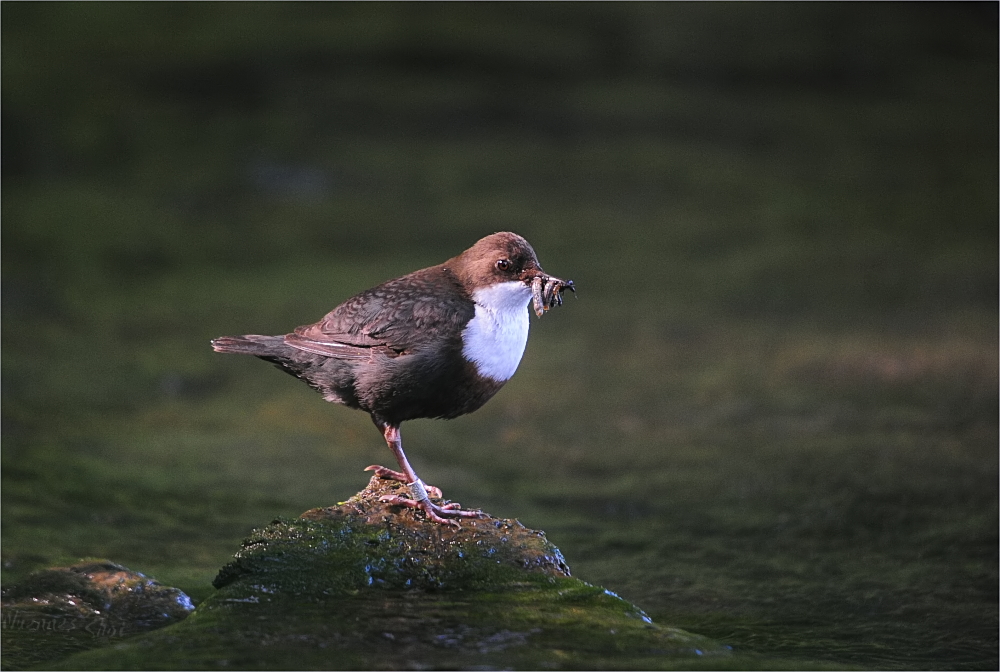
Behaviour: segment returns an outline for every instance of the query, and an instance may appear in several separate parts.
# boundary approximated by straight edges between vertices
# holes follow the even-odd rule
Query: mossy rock
[[[106,645],[110,642],[175,623],[187,617],[195,607],[190,599],[179,589],[163,585],[140,573],[106,560],[93,560],[66,567],[53,567],[33,573],[17,584],[4,589],[2,596],[2,669],[21,669],[59,659],[76,652]]]
[[[482,590],[522,579],[525,572],[553,577],[569,577],[570,571],[560,551],[541,532],[528,529],[518,522],[490,517],[463,520],[460,528],[427,522],[422,512],[382,503],[381,496],[405,494],[400,484],[373,477],[367,488],[338,506],[309,510],[296,521],[276,520],[268,527],[253,532],[233,561],[223,568],[213,584],[220,589],[249,574],[257,585],[271,581],[274,589],[286,594],[316,594],[369,588],[443,590]]]
[[[329,669],[552,668],[657,669],[702,666],[701,656],[725,653],[727,649],[701,636],[655,624],[639,609],[606,590],[573,578],[559,550],[540,532],[525,528],[519,522],[488,517],[462,521],[461,529],[431,524],[421,513],[381,503],[379,496],[398,493],[398,485],[373,478],[365,490],[339,506],[313,510],[294,520],[278,520],[251,535],[233,561],[223,568],[214,582],[219,590],[181,623],[104,648],[71,656],[56,667],[64,669]]]

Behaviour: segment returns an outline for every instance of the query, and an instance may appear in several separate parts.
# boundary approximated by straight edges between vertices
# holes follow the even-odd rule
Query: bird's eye
[[[500,259],[496,261],[496,268],[502,271],[507,271],[510,267],[510,261],[506,259]]]

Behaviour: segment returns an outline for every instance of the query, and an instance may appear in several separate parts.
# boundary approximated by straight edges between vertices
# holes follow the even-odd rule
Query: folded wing
[[[376,350],[388,356],[399,356],[442,341],[441,336],[452,334],[459,339],[462,330],[474,314],[474,306],[458,282],[447,269],[439,266],[422,270],[382,284],[352,297],[334,309],[317,323],[299,327],[284,337],[286,344],[306,352],[341,359],[367,359]]]

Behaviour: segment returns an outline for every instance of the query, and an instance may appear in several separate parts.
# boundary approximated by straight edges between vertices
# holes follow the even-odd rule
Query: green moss
[[[687,667],[700,657],[728,654],[728,649],[704,637],[654,624],[641,610],[604,589],[570,577],[560,552],[540,534],[515,522],[489,518],[464,521],[461,530],[435,525],[408,511],[385,506],[377,498],[395,488],[374,478],[367,489],[344,504],[306,513],[307,518],[277,520],[248,536],[236,558],[221,570],[215,582],[219,591],[203,602],[186,622],[100,650],[72,656],[56,665],[60,669],[197,669],[227,667],[242,669],[373,669],[501,667],[505,668],[652,669]]]
[[[183,620],[195,607],[182,591],[161,584],[141,574],[105,560],[93,560],[66,567],[51,568],[33,573],[24,580],[3,590],[2,643],[2,669],[23,669],[57,661],[74,652],[108,645],[117,640]]]

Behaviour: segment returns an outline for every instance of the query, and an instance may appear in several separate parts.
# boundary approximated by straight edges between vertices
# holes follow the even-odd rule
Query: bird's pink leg
[[[441,506],[435,505],[430,501],[428,491],[434,491],[435,498],[441,498],[441,490],[432,486],[425,486],[410,465],[402,449],[400,432],[398,426],[376,422],[383,433],[387,444],[394,454],[403,472],[398,472],[376,465],[369,466],[366,470],[374,471],[377,476],[405,483],[410,488],[412,499],[393,495],[387,495],[380,498],[385,503],[421,509],[430,520],[440,524],[459,525],[456,521],[448,518],[477,518],[483,516],[480,511],[468,511],[460,510],[460,505],[454,502]]]

